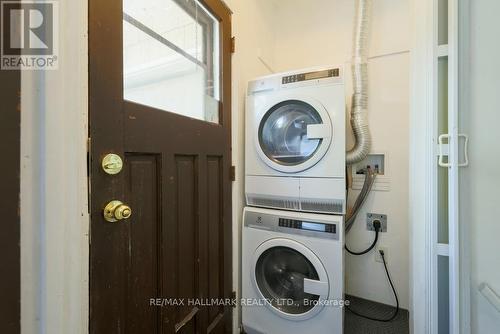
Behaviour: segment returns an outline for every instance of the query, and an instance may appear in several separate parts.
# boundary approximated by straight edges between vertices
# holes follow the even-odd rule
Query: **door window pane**
[[[449,291],[450,287],[449,282],[449,256],[438,256],[438,262],[437,260],[438,270],[438,294],[437,298],[438,304],[438,334],[450,334],[449,325],[450,301],[449,296],[450,298]]]
[[[302,254],[288,247],[273,247],[264,252],[257,261],[255,272],[257,284],[264,297],[269,300],[274,307],[288,314],[301,314],[306,312],[313,308],[315,303],[313,301],[319,300],[319,296],[314,295],[304,292],[304,279],[320,280],[318,274],[311,262]]]
[[[314,155],[321,143],[323,139],[308,139],[307,134],[307,125],[322,124],[322,120],[318,112],[310,105],[301,101],[290,100],[282,102],[271,108],[263,118],[259,130],[259,140],[261,148],[268,158],[282,165],[298,165],[306,161]]]
[[[437,179],[438,195],[438,243],[448,244],[449,240],[449,218],[448,214],[449,210],[448,195],[449,187],[448,172],[448,168],[438,167]],[[438,61],[438,120],[438,135],[449,133],[448,128],[448,57],[441,57]],[[444,156],[444,162],[449,163],[448,156]]]
[[[197,1],[193,0],[123,0],[123,60],[124,98],[129,101],[162,110],[202,120],[219,123],[220,84],[219,72],[219,24],[216,18]]]
[[[438,44],[441,45],[447,45],[448,43],[448,0],[438,0]]]

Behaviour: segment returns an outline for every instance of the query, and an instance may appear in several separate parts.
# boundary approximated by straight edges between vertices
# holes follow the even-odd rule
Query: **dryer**
[[[249,334],[287,334],[320,333],[343,334],[344,253],[343,248],[344,229],[342,216],[315,214],[247,207],[244,211],[244,221],[242,247],[242,321],[245,332]]]
[[[246,103],[246,154],[245,183],[247,204],[251,206],[334,214],[344,214],[346,206],[345,171],[345,109],[344,70],[340,65],[327,67],[314,68],[272,75],[249,82]]]

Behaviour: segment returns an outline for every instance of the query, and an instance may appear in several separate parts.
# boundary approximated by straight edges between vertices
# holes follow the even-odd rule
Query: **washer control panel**
[[[249,227],[278,232],[330,239],[339,240],[339,230],[337,222],[307,219],[300,219],[269,214],[247,211],[244,218],[245,226]]]
[[[292,219],[283,218],[279,218],[279,226],[282,227],[297,229],[302,230],[318,232],[331,233],[335,234],[337,229],[335,224],[329,224],[314,222],[304,221]]]

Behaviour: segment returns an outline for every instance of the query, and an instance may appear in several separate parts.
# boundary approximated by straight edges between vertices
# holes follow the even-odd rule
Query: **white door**
[[[500,142],[500,22],[498,13],[500,13],[500,0],[462,0],[459,36],[460,47],[459,88],[459,132],[466,133],[470,136],[469,151],[470,165],[459,170],[460,228],[462,249],[464,254],[461,259],[462,286],[460,290],[462,326],[462,333],[495,334],[500,332]]]
[[[461,169],[467,168],[469,164],[467,155],[468,135],[460,132],[458,119],[459,115],[459,24],[458,26],[460,0],[434,0],[436,19],[434,41],[434,76],[435,81],[434,92],[434,134],[433,141],[437,142],[436,149],[437,157],[434,164],[434,221],[432,233],[433,251],[431,276],[433,280],[431,297],[433,302],[432,313],[432,333],[446,334],[450,333],[459,334],[460,330],[461,319],[460,308],[462,301],[460,297],[461,278],[460,269],[461,259],[463,255],[460,249],[460,241],[461,233],[460,229],[459,194],[460,190],[459,175]]]
[[[500,186],[500,87],[500,45],[498,41],[500,30],[500,22],[496,13],[500,12],[500,2],[496,0],[475,1],[471,0],[435,0],[436,23],[435,44],[435,124],[434,139],[438,142],[434,183],[435,195],[435,221],[433,233],[434,250],[432,275],[433,281],[432,333],[447,334],[471,333],[483,334],[498,333],[500,326],[500,196],[499,192]]]

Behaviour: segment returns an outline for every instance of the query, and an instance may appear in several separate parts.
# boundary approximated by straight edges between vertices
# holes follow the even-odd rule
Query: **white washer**
[[[343,326],[344,257],[343,247],[344,229],[342,216],[326,215],[246,207],[244,211],[244,221],[242,251],[242,321],[246,334],[287,334],[320,333],[343,334]]]
[[[345,173],[345,93],[342,67],[330,66],[289,72],[265,77],[249,82],[248,86],[246,110],[246,155],[245,182],[247,205],[254,206],[312,212],[336,214],[344,214],[346,206]]]

